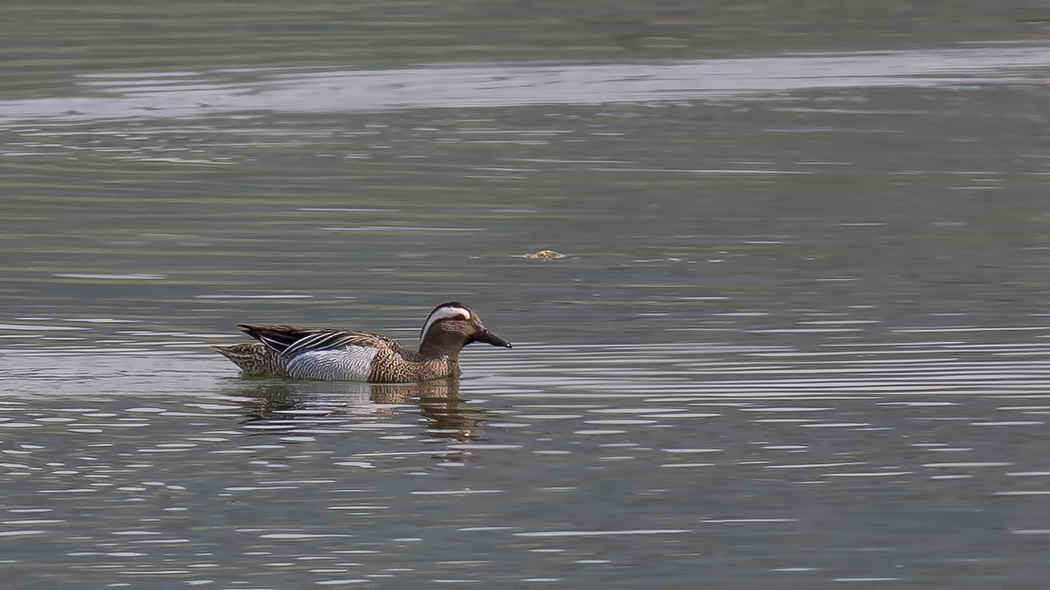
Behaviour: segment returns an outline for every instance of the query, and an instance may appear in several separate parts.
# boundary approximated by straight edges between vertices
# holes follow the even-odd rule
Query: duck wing
[[[401,344],[394,340],[384,336],[363,332],[329,329],[311,329],[282,325],[262,325],[240,324],[241,330],[283,356],[289,358],[308,352],[346,348],[352,346],[371,348],[385,348],[400,352],[408,352]]]

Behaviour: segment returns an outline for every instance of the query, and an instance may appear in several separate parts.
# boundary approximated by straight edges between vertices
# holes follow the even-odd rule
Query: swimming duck
[[[280,376],[303,379],[366,381],[380,383],[404,383],[459,376],[458,356],[462,348],[474,341],[512,349],[512,344],[486,329],[477,314],[456,300],[438,305],[427,317],[420,332],[418,351],[412,350],[385,336],[361,332],[330,329],[308,329],[282,325],[239,324],[241,330],[259,342],[213,347],[235,363],[245,375]]]

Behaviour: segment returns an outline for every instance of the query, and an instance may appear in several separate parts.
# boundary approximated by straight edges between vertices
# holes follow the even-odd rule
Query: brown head
[[[420,333],[419,353],[427,355],[434,354],[458,355],[459,350],[473,342],[481,342],[512,349],[511,343],[489,331],[482,323],[478,315],[457,301],[440,304],[429,314]]]

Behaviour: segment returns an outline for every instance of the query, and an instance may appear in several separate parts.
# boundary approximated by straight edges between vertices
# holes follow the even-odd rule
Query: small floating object
[[[533,259],[546,260],[560,259],[566,257],[564,255],[552,250],[542,250],[537,252],[525,255],[525,258]]]

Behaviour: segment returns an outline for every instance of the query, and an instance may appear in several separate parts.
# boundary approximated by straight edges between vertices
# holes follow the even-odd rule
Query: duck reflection
[[[258,433],[299,434],[308,435],[342,432],[354,426],[378,422],[396,423],[412,420],[413,416],[397,406],[415,405],[420,408],[424,430],[429,436],[459,440],[475,440],[481,437],[483,421],[490,418],[485,412],[465,407],[459,395],[458,380],[452,379],[400,384],[382,384],[361,382],[315,381],[288,381],[273,379],[245,379],[223,391],[227,395],[240,398],[245,408],[244,428]]]

